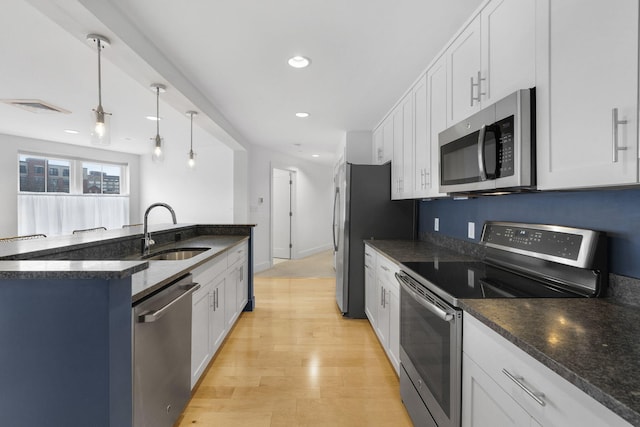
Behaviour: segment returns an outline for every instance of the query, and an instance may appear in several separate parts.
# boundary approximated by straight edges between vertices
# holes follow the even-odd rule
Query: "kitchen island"
[[[576,387],[575,392],[582,391],[632,425],[640,425],[640,374],[638,369],[640,358],[640,347],[637,338],[640,334],[640,320],[637,308],[606,297],[602,298],[546,299],[492,299],[460,300],[466,317],[468,313],[549,369]],[[470,256],[435,243],[410,241],[382,241],[370,240],[364,242],[398,264],[411,261],[458,260],[482,256],[482,248],[472,248]],[[463,246],[470,246],[462,241]]]
[[[252,310],[254,306],[252,275],[252,225],[177,225],[151,227],[151,235],[157,243],[151,252],[176,248],[203,247],[211,248],[189,259],[174,261],[155,261],[142,259],[139,253],[143,227],[7,243],[0,248],[0,343],[0,425],[23,426],[46,425],[59,426],[127,426],[132,424],[132,340],[132,304],[157,291],[224,252],[248,241],[248,301],[244,310]]]

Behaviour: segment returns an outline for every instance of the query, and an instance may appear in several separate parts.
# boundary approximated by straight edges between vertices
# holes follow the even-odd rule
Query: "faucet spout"
[[[176,214],[173,208],[169,205],[165,203],[158,202],[150,205],[146,210],[144,215],[142,248],[141,251],[142,255],[146,255],[149,253],[149,249],[151,245],[156,243],[151,239],[150,234],[148,231],[148,216],[151,210],[156,207],[163,207],[169,210],[172,216],[173,224],[177,224]]]

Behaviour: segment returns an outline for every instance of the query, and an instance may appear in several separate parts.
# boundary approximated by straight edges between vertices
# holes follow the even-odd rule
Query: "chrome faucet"
[[[143,232],[142,246],[141,253],[143,256],[148,254],[150,248],[155,242],[151,239],[150,234],[148,231],[148,216],[151,210],[156,207],[164,207],[169,210],[172,216],[173,224],[177,224],[176,216],[175,212],[171,206],[165,203],[152,203],[146,210],[144,215]]]

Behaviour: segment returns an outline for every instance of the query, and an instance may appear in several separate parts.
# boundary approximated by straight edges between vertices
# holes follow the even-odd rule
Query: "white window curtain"
[[[24,235],[42,233],[48,236],[71,234],[73,230],[93,228],[102,226],[108,229],[119,228],[129,223],[129,196],[106,196],[40,195],[18,194],[18,235]]]

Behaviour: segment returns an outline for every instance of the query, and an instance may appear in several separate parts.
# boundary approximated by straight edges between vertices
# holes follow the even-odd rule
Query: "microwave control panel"
[[[495,123],[498,132],[497,157],[497,163],[499,166],[497,173],[497,177],[514,176],[514,166],[514,117],[513,115]]]

